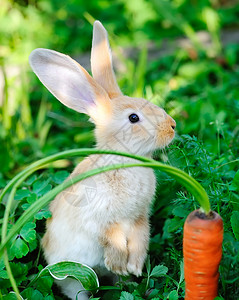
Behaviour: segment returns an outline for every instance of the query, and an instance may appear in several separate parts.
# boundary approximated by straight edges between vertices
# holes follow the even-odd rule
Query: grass
[[[199,1],[200,9],[188,1],[160,1],[139,1],[137,9],[126,0],[112,2],[106,1],[101,4],[95,1],[79,5],[74,1],[63,7],[62,2],[38,1],[27,5],[20,1],[13,3],[4,0],[0,13],[0,20],[7,21],[3,9],[7,10],[11,26],[2,28],[1,43],[6,48],[0,48],[0,64],[5,76],[5,94],[6,100],[0,110],[0,166],[0,188],[4,189],[11,179],[33,162],[51,155],[58,155],[61,151],[94,146],[93,128],[84,115],[80,115],[63,107],[44,89],[30,72],[27,66],[27,54],[34,48],[41,46],[52,48],[74,55],[80,51],[87,51],[90,46],[91,27],[90,23],[96,15],[103,22],[112,38],[113,49],[117,52],[120,47],[142,46],[137,61],[121,56],[121,63],[127,67],[128,72],[118,72],[119,83],[125,94],[145,97],[165,109],[177,122],[177,136],[173,144],[163,151],[157,151],[154,156],[156,160],[178,168],[195,178],[205,189],[209,197],[212,209],[218,212],[223,218],[224,226],[223,258],[220,266],[219,299],[239,299],[238,285],[239,281],[239,174],[238,167],[239,147],[239,94],[238,87],[239,65],[239,45],[232,43],[223,46],[220,40],[220,31],[229,27],[239,28],[237,14],[239,7],[233,0],[231,6],[220,5],[216,0],[213,5],[206,1]],[[173,178],[159,170],[155,170],[157,177],[157,191],[151,215],[151,237],[149,253],[144,269],[143,275],[139,278],[121,278],[116,287],[101,287],[94,297],[104,299],[184,299],[184,283],[182,257],[182,243],[183,225],[186,217],[192,210],[198,207],[194,197]],[[14,229],[21,218],[40,199],[52,191],[64,181],[79,161],[79,157],[60,157],[62,159],[41,169],[35,169],[35,173],[26,178],[22,178],[21,185],[17,189],[11,207],[9,203],[10,195],[8,191],[4,196],[0,205],[1,226],[6,208],[9,207],[9,222],[4,222],[2,239],[14,232],[8,250],[9,266],[21,296],[30,299],[63,299],[64,297],[57,291],[49,274],[42,271],[45,265],[40,246],[40,241],[45,229],[45,220],[51,216],[47,206],[38,208],[22,228]],[[153,40],[159,48],[165,37],[173,39],[182,34],[192,39],[193,49],[176,49],[159,57],[151,58],[147,48],[149,41]],[[5,67],[10,64],[25,65],[14,112],[10,113],[7,101],[11,101],[11,91],[15,86],[16,78],[10,78]],[[15,299],[4,262],[0,259],[0,299]],[[206,30],[212,38],[213,45],[211,49],[199,45],[195,33],[199,30]],[[44,38],[39,30],[47,21],[48,26]],[[15,24],[10,20],[16,20],[16,13],[20,21]],[[192,5],[190,15],[187,9],[188,5]],[[137,22],[132,22],[132,15]],[[32,27],[26,26],[31,21]],[[75,36],[81,37],[78,41]]]

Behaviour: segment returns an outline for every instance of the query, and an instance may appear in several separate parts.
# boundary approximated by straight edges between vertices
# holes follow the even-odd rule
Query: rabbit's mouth
[[[175,120],[173,125],[170,125],[159,129],[156,136],[156,148],[162,149],[168,146],[173,140],[175,136],[175,131],[176,123]]]
[[[164,148],[169,145],[172,141],[175,135],[176,122],[175,121],[173,118],[166,114],[166,117],[164,121],[159,123],[158,122],[157,135],[157,140],[156,142],[159,147],[160,148]]]

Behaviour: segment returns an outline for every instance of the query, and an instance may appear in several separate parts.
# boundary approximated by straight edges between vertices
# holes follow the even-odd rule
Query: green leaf
[[[131,294],[125,291],[123,291],[122,290],[121,295],[119,300],[134,300],[134,296]]]
[[[53,175],[52,179],[56,184],[60,184],[70,175],[69,172],[65,171],[59,171],[57,172]]]
[[[231,185],[230,186],[230,190],[237,191],[239,191],[239,170],[238,170],[235,175]]]
[[[36,220],[37,219],[38,220],[50,218],[52,215],[52,213],[48,210],[50,209],[44,208],[42,209],[34,216]]]
[[[8,279],[8,275],[6,270],[5,269],[5,265],[3,259],[1,259],[0,262],[0,278],[4,279]]]
[[[35,289],[36,290],[32,290],[30,294],[27,299],[41,300],[44,299],[44,298],[41,292]]]
[[[6,186],[6,181],[3,177],[3,175],[0,171],[0,188],[2,188]]]
[[[32,205],[28,203],[24,203],[22,206],[23,211],[24,210],[26,210]]]
[[[49,275],[49,274],[44,275],[46,276],[40,276],[42,277],[38,278],[36,286],[37,287],[37,291],[38,289],[43,295],[47,295],[47,294],[51,293],[51,289],[54,279],[50,276]]]
[[[178,300],[178,293],[175,289],[174,291],[171,291],[168,296],[168,299],[171,300]]]
[[[239,211],[234,211],[232,215],[230,221],[231,219],[231,224],[233,232],[237,240],[239,241]]]
[[[8,279],[8,275],[6,270],[0,270],[0,278],[4,279]]]
[[[182,282],[183,282],[184,278],[184,264],[182,260],[180,263],[180,274],[179,285],[179,287]]]
[[[217,11],[210,7],[204,7],[204,9],[202,11],[202,17],[204,21],[207,25],[209,32],[217,32],[219,30],[220,26],[220,19]]]
[[[27,279],[28,268],[26,264],[22,263],[16,263],[10,262],[10,266],[12,270],[14,277],[17,283],[18,284],[19,284]]]
[[[34,240],[29,243],[28,242],[29,251],[31,252],[37,248],[38,246],[38,240],[36,239]]]
[[[21,200],[27,197],[28,197],[31,192],[27,189],[20,189],[22,190],[18,190],[15,195],[14,199],[17,200]]]
[[[238,211],[239,211],[239,195],[235,193],[232,192],[231,195],[231,201],[233,208],[233,210]]]
[[[27,179],[24,183],[29,186],[31,186],[33,183],[37,178],[36,174],[33,175]]]
[[[26,255],[29,251],[29,249],[25,241],[19,236],[18,236],[13,243],[10,248],[10,255],[8,255],[12,258],[16,257],[17,259],[21,258]]]
[[[127,290],[131,293],[133,293],[134,290],[136,290],[139,284],[137,282],[131,281],[130,282],[126,281],[125,282],[126,287],[127,285]]]
[[[46,274],[50,274],[54,279],[63,280],[69,277],[75,278],[76,280],[80,281],[83,286],[86,290],[95,290],[99,287],[99,283],[98,278],[94,270],[87,266],[76,262],[64,261],[51,265],[49,265],[42,270],[39,274],[37,279],[34,280],[34,281],[43,276],[46,276]]]
[[[147,272],[148,276],[149,275],[151,271],[150,257],[148,254],[145,264]]]
[[[4,261],[2,257],[0,259],[0,270],[3,270],[5,267]]]
[[[160,277],[166,275],[168,271],[168,268],[167,267],[162,265],[157,265],[159,266],[155,266],[152,271],[150,275],[150,277],[157,277],[155,278]]]
[[[154,298],[158,295],[159,295],[160,291],[157,289],[153,289],[150,293],[148,297],[147,298],[148,300],[152,300]]]
[[[53,296],[49,295],[48,295],[44,297],[44,300],[55,300],[55,298]],[[99,299],[99,298],[98,297],[98,299]]]
[[[181,227],[183,227],[183,220],[178,218],[179,217],[176,217],[172,219],[167,219],[169,220],[168,225],[168,231],[171,232],[169,233],[174,232]]]
[[[27,222],[29,223],[26,223],[23,227],[20,232],[21,237],[27,242],[29,243],[36,239],[36,231],[34,229],[36,226],[36,224],[31,222]]]
[[[31,193],[27,199],[27,202],[30,204],[34,203],[37,199],[37,194],[35,193]]]
[[[18,299],[14,291],[13,293],[12,290],[8,295],[4,296],[3,297],[4,300],[17,300]],[[22,297],[20,298],[23,300],[24,300]]]
[[[52,186],[48,183],[49,181],[50,180],[46,180],[44,181],[36,181],[33,185],[33,192],[37,194],[38,198],[39,197],[45,194],[51,190]]]
[[[49,211],[48,207],[46,207],[41,209],[35,214],[34,218],[38,220],[46,219],[51,217],[52,215],[53,214]],[[28,203],[24,203],[22,206],[23,211],[24,210],[26,210],[32,205]]]
[[[173,215],[174,215],[178,217],[183,218],[187,217],[187,216],[190,212],[189,210],[188,212],[185,208],[181,206],[179,206],[175,207],[172,211]]]

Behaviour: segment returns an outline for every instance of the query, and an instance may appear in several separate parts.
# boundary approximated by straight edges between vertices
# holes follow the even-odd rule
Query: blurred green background
[[[12,176],[22,164],[26,164],[35,159],[66,148],[81,146],[81,142],[91,143],[93,136],[86,133],[93,128],[85,122],[86,118],[66,109],[53,98],[40,83],[30,69],[28,63],[28,56],[33,49],[39,47],[54,49],[73,56],[89,70],[89,53],[91,45],[92,25],[95,19],[99,19],[108,31],[114,55],[118,80],[124,93],[133,96],[143,96],[159,105],[163,106],[177,121],[179,134],[194,134],[207,142],[212,151],[220,153],[224,148],[219,150],[218,137],[223,136],[225,144],[230,143],[230,136],[234,133],[238,136],[238,118],[239,114],[238,93],[238,76],[239,6],[238,1],[208,0],[180,0],[166,1],[152,0],[80,1],[43,0],[35,1],[12,1],[2,0],[0,8],[0,122],[1,154],[0,158],[1,172]]]
[[[75,112],[65,107],[54,98],[39,81],[30,69],[28,62],[28,57],[32,50],[39,47],[52,49],[68,54],[77,60],[89,71],[93,21],[97,19],[103,23],[109,34],[117,78],[123,93],[130,96],[143,97],[164,108],[177,121],[177,136],[173,144],[163,152],[156,152],[155,157],[182,169],[198,180],[204,187],[209,195],[212,206],[224,219],[225,231],[219,293],[227,299],[239,299],[238,283],[239,265],[239,173],[238,168],[239,146],[239,4],[237,0],[105,0],[100,1],[92,0],[23,0],[13,1],[1,0],[0,9],[0,188],[3,188],[10,179],[31,162],[66,149],[94,146],[93,126],[88,122],[86,116]],[[168,267],[170,276],[179,283],[177,292],[180,300],[184,295],[183,280],[180,274],[182,257],[182,227],[187,214],[195,207],[195,202],[190,195],[166,175],[157,171],[158,189],[151,219],[152,225],[152,237],[150,247],[152,266],[161,263]],[[35,175],[26,183],[16,196],[15,206],[10,214],[12,224],[32,202],[68,176],[77,160],[63,160],[54,165],[61,171],[46,170]],[[18,281],[24,294],[24,287],[41,268],[44,263],[40,255],[39,241],[44,231],[44,222],[39,220],[49,217],[49,212],[45,211],[33,220],[38,232],[33,239],[34,245],[22,239],[25,251],[13,247],[11,258],[15,277],[19,276],[24,265],[24,275]],[[159,299],[167,299],[169,293],[174,292],[174,282],[167,277],[154,283],[156,288],[162,292]],[[7,293],[11,284],[3,276],[0,280],[0,287]],[[3,215],[7,199],[6,197],[0,207],[0,215]],[[125,290],[131,292],[132,288],[125,282]],[[52,293],[39,288],[40,292],[46,295]]]

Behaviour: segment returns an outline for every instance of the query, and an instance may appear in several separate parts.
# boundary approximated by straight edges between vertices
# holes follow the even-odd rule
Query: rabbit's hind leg
[[[150,229],[149,226],[148,217],[146,216],[141,216],[136,220],[134,224],[131,228],[131,230],[128,236],[128,248],[129,254],[128,258],[127,271],[132,274],[139,276],[141,275],[145,259],[146,259],[149,242]]]
[[[126,275],[128,274],[127,269],[128,252],[127,247],[127,241],[125,233],[122,225],[118,223],[113,223],[115,224],[112,224],[105,230],[104,235],[101,239],[101,242],[104,249],[104,256],[105,260],[104,260],[106,268],[110,271],[117,274]]]

